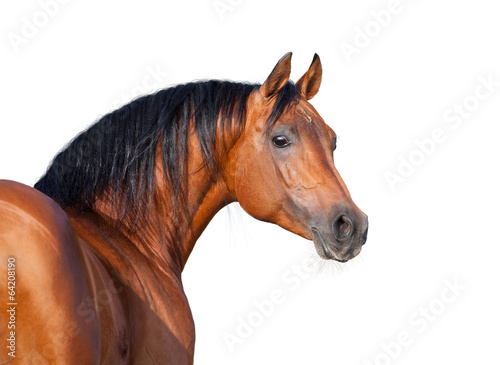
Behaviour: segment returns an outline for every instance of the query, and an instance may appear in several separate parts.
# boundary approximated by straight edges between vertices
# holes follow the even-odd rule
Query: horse
[[[226,205],[236,202],[250,215],[261,221],[270,222],[313,242],[318,255],[325,260],[348,261],[358,254],[367,238],[368,218],[354,203],[334,164],[333,154],[337,136],[308,101],[318,93],[322,77],[321,61],[316,53],[307,72],[295,83],[290,81],[291,53],[287,53],[275,66],[263,84],[255,84],[215,80],[199,81],[173,86],[139,98],[103,117],[76,137],[55,157],[44,175],[31,187],[12,181],[0,180],[0,253],[2,265],[10,272],[0,275],[1,301],[10,311],[1,310],[1,338],[7,341],[0,356],[0,363],[47,364],[193,364],[195,331],[192,315],[182,284],[181,274],[197,240],[214,215]]]

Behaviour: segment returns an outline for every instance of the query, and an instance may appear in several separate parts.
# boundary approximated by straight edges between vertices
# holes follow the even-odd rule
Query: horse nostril
[[[336,239],[340,241],[345,240],[351,236],[353,232],[353,226],[351,221],[347,215],[343,214],[340,214],[335,220],[333,224],[333,233]]]

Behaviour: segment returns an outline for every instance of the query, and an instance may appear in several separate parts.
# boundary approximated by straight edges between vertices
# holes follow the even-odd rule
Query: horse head
[[[257,219],[273,223],[314,242],[316,250],[320,257],[344,262],[356,256],[367,239],[368,218],[354,203],[346,186],[334,164],[334,151],[336,147],[336,135],[309,102],[317,93],[320,87],[322,72],[321,60],[316,54],[310,67],[294,86],[289,81],[291,66],[291,53],[287,53],[277,64],[263,84],[250,95],[247,107],[248,116],[245,129],[235,145],[231,154],[232,169],[228,185],[236,199],[244,210]],[[294,88],[296,95],[292,102],[277,119],[273,120],[273,106],[279,102],[285,88]]]

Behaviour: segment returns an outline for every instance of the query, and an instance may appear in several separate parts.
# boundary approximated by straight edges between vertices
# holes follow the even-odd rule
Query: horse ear
[[[321,62],[319,56],[315,54],[312,62],[308,70],[297,82],[295,86],[300,93],[308,100],[312,99],[316,95],[319,90],[322,78],[322,67]]]
[[[288,51],[278,62],[266,80],[259,89],[260,93],[266,98],[270,97],[274,95],[286,84],[289,79],[291,70],[291,61],[292,53]]]

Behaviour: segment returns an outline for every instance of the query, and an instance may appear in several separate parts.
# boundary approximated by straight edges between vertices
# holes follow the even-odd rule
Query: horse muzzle
[[[312,224],[311,230],[316,251],[320,257],[326,260],[335,260],[341,262],[345,262],[357,256],[360,252],[367,239],[368,227],[368,218],[364,213],[360,212],[357,214],[346,212],[342,212],[335,217],[332,224],[327,228],[322,229],[320,225],[316,226]]]

